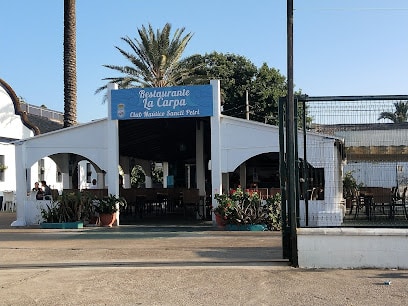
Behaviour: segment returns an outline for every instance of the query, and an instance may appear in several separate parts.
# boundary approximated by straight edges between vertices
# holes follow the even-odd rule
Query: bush
[[[281,199],[280,194],[268,198],[264,201],[261,200],[259,194],[256,192],[243,191],[240,187],[236,190],[232,190],[229,195],[217,194],[215,196],[218,206],[213,209],[213,212],[218,215],[224,220],[226,224],[244,225],[265,224],[269,230],[281,230],[281,218],[280,211]]]
[[[79,192],[63,192],[55,201],[51,203],[46,205],[46,208],[41,208],[41,215],[44,222],[51,223],[74,222],[83,220],[88,219],[91,217],[94,210],[93,205],[93,201],[95,197],[87,193]]]

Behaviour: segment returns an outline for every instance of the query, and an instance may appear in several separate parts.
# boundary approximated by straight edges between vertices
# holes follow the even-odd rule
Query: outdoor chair
[[[351,201],[350,216],[353,212],[353,208],[354,210],[354,219],[357,219],[357,217],[362,209],[364,210],[366,208],[364,196],[360,195],[360,193],[357,189],[353,189],[352,194],[353,194],[352,203]]]
[[[408,194],[408,187],[405,187],[400,195],[397,187],[394,190],[393,201],[390,212],[390,219],[391,219],[395,218],[396,208],[401,207],[403,208],[405,219],[408,220],[408,217],[406,205],[406,201]]]
[[[316,188],[312,188],[312,190],[310,196],[310,200],[317,200],[318,196],[318,189]]]
[[[15,208],[15,204],[14,193],[13,191],[3,191],[3,201],[2,210],[5,211],[9,211],[14,212]]]
[[[182,201],[184,209],[184,216],[188,215],[193,217],[196,218],[196,215],[199,211],[199,201],[200,203],[199,190],[197,189],[183,189],[182,194]]]
[[[381,187],[374,187],[372,188],[373,196],[373,204],[372,209],[373,217],[377,217],[377,212],[379,212],[384,216],[389,213],[390,208],[391,209],[394,197],[395,197],[394,193],[394,189],[385,188]]]

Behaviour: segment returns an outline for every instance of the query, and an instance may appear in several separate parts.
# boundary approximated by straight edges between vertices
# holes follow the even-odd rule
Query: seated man
[[[34,193],[37,200],[42,200],[43,198],[43,191],[41,187],[40,189],[39,182],[35,182],[34,187],[32,190],[33,194]]]
[[[47,182],[43,180],[42,182],[41,180],[41,183],[43,191],[43,198],[47,200],[52,198],[51,197],[52,193],[51,192],[51,188],[45,183]]]
[[[37,191],[36,195],[36,199],[39,200],[43,200],[44,198],[44,192],[40,187]]]

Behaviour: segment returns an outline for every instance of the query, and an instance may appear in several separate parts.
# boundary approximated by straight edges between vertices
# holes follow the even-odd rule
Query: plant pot
[[[352,204],[352,199],[350,198],[346,198],[346,208],[351,208]]]
[[[45,229],[79,229],[83,228],[83,223],[82,221],[79,221],[75,222],[70,222],[52,223],[40,223],[40,228]]]
[[[266,228],[266,226],[262,224],[241,225],[233,224],[227,224],[225,227],[226,230],[233,231],[264,231]]]
[[[101,226],[106,227],[112,227],[112,226],[116,219],[116,215],[115,213],[111,214],[105,213],[100,213],[99,216]]]
[[[216,220],[216,223],[219,228],[224,228],[226,224],[225,221],[221,215],[216,214],[215,216]]]

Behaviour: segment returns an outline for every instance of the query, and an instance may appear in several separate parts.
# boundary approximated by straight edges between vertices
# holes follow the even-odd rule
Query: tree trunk
[[[76,23],[75,0],[64,0],[64,127],[68,127],[77,124],[77,95],[76,62]]]

